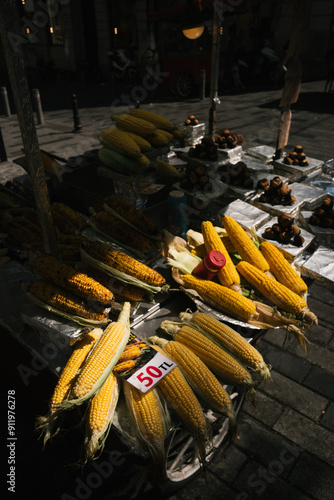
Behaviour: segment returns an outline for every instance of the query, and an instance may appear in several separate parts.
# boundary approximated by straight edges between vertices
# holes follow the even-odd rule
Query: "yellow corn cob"
[[[134,368],[134,367],[136,363],[134,360],[128,360],[121,362],[116,364],[116,365],[113,370],[116,374],[122,373]]]
[[[125,133],[134,141],[137,143],[142,153],[152,150],[152,147],[150,143],[143,137],[138,134],[130,132],[123,132]]]
[[[254,347],[243,337],[237,332],[227,325],[223,323],[214,317],[208,314],[198,312],[192,313],[183,312],[180,315],[181,320],[186,323],[197,328],[208,337],[239,360],[242,364],[258,371],[261,375],[261,379],[265,380],[270,377],[270,372],[268,367],[264,361],[262,356],[258,350]]]
[[[48,281],[40,279],[36,279],[31,285],[29,292],[40,301],[47,304],[60,311],[78,316],[90,320],[103,322],[108,319],[108,313],[101,307],[97,308],[97,307],[92,308],[81,302],[79,298]]]
[[[43,167],[45,171],[46,172],[52,175],[55,175],[60,181],[61,179],[61,168],[59,164],[50,156],[46,153],[40,149],[40,153],[42,160]]]
[[[101,453],[103,450],[105,441],[109,433],[119,396],[120,388],[120,382],[115,374],[111,372],[99,390],[91,400],[89,406],[86,424],[85,449],[85,458],[84,462],[91,460],[96,456],[97,452]]]
[[[236,291],[241,292],[240,286],[240,278],[232,260],[216,230],[213,225],[211,221],[202,221],[201,229],[204,241],[205,247],[207,253],[212,250],[216,250],[220,252],[225,256],[226,262],[225,266],[219,270],[218,275],[219,280],[221,284],[229,288],[235,289]]]
[[[132,116],[149,121],[155,125],[157,129],[161,129],[167,131],[172,131],[174,130],[174,126],[171,121],[164,117],[158,114],[152,112],[137,108],[138,109],[131,109],[129,113]]]
[[[113,117],[118,128],[141,135],[145,136],[149,136],[156,133],[156,129],[155,125],[148,121],[128,114],[120,114]]]
[[[80,230],[87,226],[87,224],[85,220],[78,212],[67,205],[63,203],[59,202],[55,203],[53,203],[52,208],[52,213],[61,216],[72,223],[72,224],[76,226],[77,230]]]
[[[147,137],[148,140],[153,147],[161,147],[166,146],[168,145],[170,141],[169,140],[166,136],[159,132],[154,133],[156,134]]]
[[[208,439],[208,430],[203,410],[195,394],[177,366],[169,372],[158,382],[157,386],[163,395],[173,408],[184,425],[197,444],[201,462],[205,463],[205,450]],[[158,346],[152,346],[159,352],[165,354]]]
[[[112,292],[92,278],[83,273],[77,271],[69,265],[57,259],[50,255],[39,255],[34,260],[34,268],[35,272],[44,278],[56,284],[80,297],[92,300],[106,304],[110,304],[114,299]]]
[[[192,275],[188,274],[186,275],[182,275],[182,279],[186,287],[196,290],[199,294],[208,296],[212,300],[216,302],[224,312],[226,312],[232,316],[247,321],[252,318],[256,312],[256,305],[251,300],[230,288],[225,287],[212,281],[199,279],[196,278]]]
[[[180,173],[173,165],[158,158],[156,161],[156,167],[158,172],[163,175],[170,177],[180,178],[181,174]]]
[[[100,329],[94,329],[75,343],[73,351],[64,368],[61,373],[49,403],[49,410],[48,414],[37,418],[36,425],[37,430],[40,430],[44,436],[44,446],[51,437],[57,433],[59,429],[55,429],[55,423],[61,408],[61,404],[69,394],[76,377],[89,354],[100,337],[102,332]]]
[[[215,376],[205,364],[190,348],[178,341],[170,341],[157,337],[149,337],[149,342],[160,346],[175,361],[190,385],[203,401],[214,411],[227,416],[230,421],[230,434],[234,435],[236,427],[236,417],[231,400],[229,395]]]
[[[284,285],[297,294],[301,295],[307,292],[308,287],[304,281],[297,272],[283,255],[281,251],[273,244],[269,242],[264,242],[260,244],[260,249],[270,266],[270,269],[277,280]]]
[[[106,145],[112,149],[114,149],[118,152],[127,156],[135,158],[141,155],[141,151],[139,145],[124,131],[119,130],[113,127],[109,127],[101,131],[101,137],[103,141],[103,145]]]
[[[166,432],[166,428],[164,416],[160,400],[158,395],[156,389],[152,389],[145,393],[142,393],[128,382],[124,381],[123,386],[127,406],[130,412],[130,416],[134,423],[134,428],[140,439],[149,450],[158,468],[157,471],[163,476],[165,473],[166,462],[165,461],[165,453],[164,440]]]
[[[255,386],[249,371],[237,360],[223,349],[196,329],[190,326],[165,320],[161,323],[161,328],[173,336],[173,339],[183,344],[189,348],[219,377],[228,383],[240,386],[245,386],[251,389]]]
[[[285,286],[274,279],[268,276],[254,266],[247,262],[241,261],[237,266],[237,268],[247,281],[251,284],[267,298],[271,302],[282,310],[292,314],[300,314],[311,320],[309,313],[314,316],[307,308],[307,305],[305,300]],[[314,318],[312,322],[316,322]]]
[[[80,246],[78,245],[64,244],[58,244],[57,246],[60,257],[65,261],[76,261],[80,260]]]
[[[134,159],[137,164],[143,169],[145,170],[146,169],[150,166],[150,161],[148,157],[146,155],[142,154],[141,155],[135,158]]]
[[[14,220],[4,224],[2,231],[8,233],[10,237],[16,242],[34,249],[43,248],[43,242],[42,235],[31,230],[18,223]]]
[[[166,282],[165,278],[156,271],[124,253],[116,250],[102,242],[94,241],[89,243],[85,246],[85,250],[90,256],[115,269],[136,278],[145,283],[155,286],[163,286]]]
[[[159,232],[158,228],[154,222],[121,196],[117,195],[111,195],[104,200],[107,206],[111,208],[121,216],[137,228],[147,234],[152,236],[156,236]]]
[[[182,140],[184,137],[184,132],[182,130],[176,129],[172,131],[174,138],[178,140]]]
[[[140,355],[141,351],[142,350],[138,347],[136,346],[132,346],[127,349],[124,349],[124,350],[118,361],[118,363],[125,362],[123,361],[131,360],[136,358]]]
[[[232,217],[224,216],[222,221],[229,238],[236,250],[239,254],[243,260],[248,262],[264,272],[269,270],[270,267],[263,255],[250,237],[237,221],[235,221]]]
[[[80,404],[85,400],[94,395],[100,388],[114,367],[123,351],[128,341],[130,333],[129,321],[130,309],[130,303],[125,302],[121,312],[116,322],[114,322],[107,326],[91,354],[85,363],[76,380],[71,392],[72,399],[68,403],[69,407],[73,404]]]
[[[119,243],[130,246],[141,252],[149,252],[152,248],[152,241],[144,235],[135,230],[135,229],[125,225],[124,222],[104,211],[100,211],[92,217],[92,220],[97,227],[99,229],[119,242]]]
[[[173,134],[165,130],[164,130],[157,128],[157,134],[164,136],[168,139],[168,142],[171,142],[174,138]]]

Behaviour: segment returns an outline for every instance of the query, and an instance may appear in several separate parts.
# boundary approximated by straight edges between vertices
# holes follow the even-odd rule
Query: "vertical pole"
[[[211,78],[210,99],[211,103],[209,113],[209,134],[213,139],[216,131],[216,110],[219,103],[218,92],[219,70],[220,42],[220,27],[222,16],[222,0],[214,0],[213,7],[213,17],[212,40],[211,74]]]
[[[1,127],[0,128],[0,162],[6,162],[7,160],[7,156],[3,139]]]
[[[73,94],[72,97],[72,103],[73,115],[74,127],[73,132],[77,132],[81,131],[82,127],[82,126],[79,115],[78,102],[76,95],[77,94]]]
[[[50,206],[50,202],[38,140],[34,119],[30,94],[24,66],[20,41],[21,27],[19,23],[19,19],[18,4],[17,0],[2,0],[0,3],[0,34],[12,90],[20,128],[28,172],[31,182],[38,214],[41,225],[44,247],[45,251],[57,257],[58,255],[56,235]]]
[[[1,87],[1,94],[3,105],[4,113],[6,117],[7,117],[11,116],[11,112],[9,103],[7,91],[6,87]]]
[[[205,95],[206,77],[206,73],[205,69],[201,69],[200,72],[200,85],[199,98],[200,100],[204,100],[205,99]]]
[[[33,95],[33,99],[35,104],[37,120],[38,125],[39,124],[44,124],[44,119],[41,102],[40,96],[39,89],[33,89],[32,91]]]

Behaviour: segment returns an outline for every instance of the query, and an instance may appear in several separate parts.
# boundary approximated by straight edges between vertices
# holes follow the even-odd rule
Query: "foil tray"
[[[307,156],[307,160],[309,161],[309,165],[304,167],[297,165],[288,165],[284,163],[284,158],[279,159],[274,161],[274,167],[277,167],[279,170],[288,172],[292,174],[298,174],[302,176],[306,175],[306,176],[312,173],[318,169],[321,169],[323,165],[323,161],[318,159],[312,158]]]
[[[317,250],[313,254],[301,267],[301,274],[306,277],[309,277],[320,282],[322,284],[328,288],[334,288],[334,250],[323,246],[319,246]]]
[[[223,215],[229,216],[235,219],[239,224],[245,228],[249,228],[253,227],[257,229],[264,225],[270,218],[269,214],[250,204],[239,199],[232,202],[224,208],[219,211],[217,215],[217,224],[222,226],[222,219]]]
[[[218,154],[220,154],[224,157],[225,161],[227,159],[236,159],[240,160],[242,155],[242,146],[240,145],[233,148],[229,148],[221,149],[223,148],[218,148]]]
[[[330,245],[334,245],[334,229],[328,228],[324,228],[317,226],[309,224],[309,219],[313,212],[314,211],[301,211],[299,215],[301,225],[308,231],[314,235],[319,241]]]
[[[257,172],[252,172],[251,176],[254,181],[254,186],[252,189],[248,188],[249,189],[238,186],[233,186],[229,184],[225,184],[229,187],[229,192],[238,198],[243,200],[247,200],[251,199],[256,196],[256,188],[257,184],[260,179],[267,178],[269,181],[274,178],[276,174],[265,171],[255,171]],[[281,178],[284,184],[288,182],[288,178],[282,177]],[[264,208],[261,209],[264,210]]]
[[[263,161],[265,163],[270,163],[273,159],[273,157],[275,153],[275,148],[272,147],[267,145],[261,145],[253,147],[247,149],[246,152],[248,154]]]
[[[296,216],[299,212],[302,206],[303,206],[304,200],[296,197],[296,202],[289,206],[279,205],[275,205],[273,206],[268,203],[263,203],[259,201],[259,199],[262,193],[259,193],[249,200],[251,204],[267,212],[273,216],[278,216],[287,213]],[[294,197],[294,193],[292,190],[292,194]]]
[[[216,176],[209,179],[212,183],[212,191],[208,192],[195,190],[192,190],[181,187],[179,182],[172,185],[175,189],[183,191],[184,193],[192,199],[193,205],[197,208],[201,209],[205,207],[209,202],[225,194],[228,190],[228,186],[222,182],[216,179]]]
[[[324,173],[322,173],[305,181],[305,183],[309,184],[310,186],[324,190],[328,195],[334,196],[334,172],[324,171]]]
[[[296,198],[304,200],[302,208],[306,210],[312,210],[320,204],[322,200],[327,194],[324,190],[307,184],[302,182],[297,182],[290,184],[290,186],[292,193]]]
[[[262,171],[263,172],[273,173],[274,169],[273,165],[270,163],[266,163],[255,157],[253,157],[247,154],[243,154],[241,161],[242,161],[246,164],[248,169],[252,172]],[[236,161],[231,159],[231,163],[236,163]]]
[[[219,154],[218,156],[218,160],[213,161],[211,160],[207,160],[189,156],[188,152],[182,152],[182,151],[178,154],[181,159],[190,165],[199,166],[204,167],[209,172],[215,172],[218,168],[220,166],[227,162],[225,157],[219,158]]]
[[[298,247],[290,243],[288,244],[282,244],[276,241],[263,238],[263,234],[266,228],[270,227],[274,224],[278,222],[278,218],[276,217],[269,221],[257,231],[257,235],[260,241],[268,241],[276,246],[281,250],[284,255],[290,262],[301,255],[310,245],[313,241],[315,237],[312,233],[310,233],[301,227],[301,235],[305,240],[302,246]]]

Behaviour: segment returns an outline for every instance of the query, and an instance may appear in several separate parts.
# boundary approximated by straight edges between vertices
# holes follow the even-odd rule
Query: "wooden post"
[[[17,0],[2,0],[0,3],[0,33],[17,114],[22,138],[27,167],[27,171],[30,177],[33,189],[36,206],[41,224],[44,247],[46,252],[54,256],[58,256],[56,235],[51,212],[49,195],[45,178],[43,165],[35,125],[30,94],[23,61],[21,47],[21,43],[26,43],[26,39],[22,35],[19,19],[18,4]]]
[[[218,93],[219,73],[220,45],[220,27],[222,16],[222,0],[214,0],[213,7],[213,22],[212,45],[211,68],[210,97],[211,103],[209,113],[209,134],[213,139],[216,131],[216,114],[217,106],[219,103]]]

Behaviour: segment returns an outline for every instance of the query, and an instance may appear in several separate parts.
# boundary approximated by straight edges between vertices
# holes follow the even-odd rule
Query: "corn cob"
[[[201,313],[202,312],[190,313],[184,312],[180,314],[181,320],[190,326],[192,326],[199,329],[203,334],[226,350],[236,358],[244,365],[256,370],[260,373],[262,380],[271,379],[270,371],[259,351],[248,342],[237,332],[230,327],[209,314]]]
[[[36,279],[31,285],[29,292],[40,301],[60,311],[81,317],[90,320],[102,322],[106,321],[108,318],[108,314],[106,310],[96,307],[93,308],[88,306],[82,302],[74,295],[48,281],[40,279]]]
[[[118,363],[125,362],[123,361],[131,360],[137,358],[140,354],[142,349],[136,346],[129,346],[129,348],[125,348],[123,352],[118,361]]]
[[[158,382],[157,387],[175,411],[180,419],[183,423],[197,445],[201,462],[203,464],[205,463],[206,449],[206,445],[208,442],[208,429],[203,410],[195,394],[177,366],[169,372]],[[166,355],[160,347],[156,346],[152,346],[159,352]]]
[[[102,332],[102,329],[94,329],[75,343],[73,351],[63,370],[62,371],[49,403],[49,413],[45,416],[38,417],[36,424],[36,428],[41,431],[44,436],[44,444],[60,430],[55,428],[55,424],[61,409],[61,403],[66,399],[69,394],[76,377],[84,363],[87,357],[100,337]]]
[[[39,255],[34,260],[34,268],[35,272],[44,278],[80,297],[106,304],[110,304],[114,299],[112,292],[92,278],[83,273],[77,271],[69,265],[57,259],[50,255]]]
[[[122,197],[118,195],[112,195],[104,199],[106,205],[112,209],[118,214],[129,222],[141,231],[147,234],[152,236],[156,236],[159,232],[157,227],[152,220],[139,211],[139,210]]]
[[[135,158],[141,155],[141,151],[139,145],[124,131],[119,130],[113,127],[109,127],[101,131],[100,136],[101,140],[103,146],[109,147],[119,153],[130,157]]]
[[[178,140],[182,140],[184,137],[184,133],[183,131],[178,129],[174,129],[172,132],[172,133],[174,137],[174,139]]]
[[[59,244],[66,245],[71,245],[80,247],[81,244],[85,241],[86,241],[86,238],[80,235],[76,235],[60,234],[61,233],[57,234],[57,241]]]
[[[129,113],[132,116],[146,120],[152,123],[157,127],[155,128],[161,129],[166,131],[170,131],[170,132],[174,130],[174,126],[171,121],[164,117],[158,114],[148,111],[137,108],[138,109],[131,109]]]
[[[160,132],[157,132],[153,135],[147,136],[147,139],[153,147],[163,147],[168,145],[170,141],[169,140],[167,137]]]
[[[182,280],[184,283],[186,288],[191,288],[197,291],[201,295],[207,296],[212,300],[225,312],[236,318],[240,318],[246,321],[253,319],[256,312],[256,305],[251,300],[230,288],[223,286],[212,281],[206,280],[198,279],[188,273],[187,275],[182,275]]]
[[[157,158],[156,162],[156,166],[158,173],[167,177],[180,178],[181,175],[179,171],[172,165],[158,158]]]
[[[42,161],[43,167],[46,173],[53,175],[54,175],[59,179],[57,180],[61,180],[61,168],[59,164],[50,156],[46,153],[40,149],[40,153]]]
[[[91,460],[96,456],[97,452],[101,453],[104,447],[105,441],[108,435],[112,423],[120,392],[120,382],[115,374],[111,372],[99,390],[90,401],[86,424],[85,449],[85,458],[84,463]]]
[[[234,436],[236,428],[236,417],[229,394],[226,391],[215,376],[199,357],[189,348],[185,345],[177,341],[169,341],[155,336],[148,339],[150,342],[159,346],[175,361],[190,385],[203,401],[214,411],[226,415],[229,419],[231,436]]]
[[[169,144],[174,138],[173,134],[165,130],[157,128],[157,134],[160,135],[165,136],[168,140]]]
[[[142,170],[146,170],[150,165],[150,161],[148,157],[146,155],[142,154],[139,157],[135,158],[135,161],[139,166]]]
[[[213,225],[210,221],[203,221],[201,225],[201,229],[204,241],[205,248],[207,253],[212,250],[216,250],[221,252],[224,256],[226,260],[226,264],[218,273],[218,278],[221,284],[227,287],[235,290],[241,294],[240,282],[240,278],[232,260],[216,230]]]
[[[32,248],[36,249],[43,248],[43,240],[41,234],[32,231],[19,224],[13,221],[4,225],[2,231],[7,232],[12,239],[19,244],[26,245]]]
[[[163,286],[166,282],[165,278],[156,271],[122,252],[115,250],[103,242],[95,241],[86,245],[85,249],[90,256],[115,269],[136,278],[145,283],[155,286]]]
[[[105,211],[100,211],[92,217],[92,221],[100,231],[111,237],[123,245],[130,246],[143,253],[149,252],[152,248],[152,243],[150,239],[144,235],[126,225],[120,220]]]
[[[80,246],[78,245],[64,244],[58,244],[57,246],[60,257],[65,261],[76,261],[80,260]]]
[[[52,213],[55,214],[55,213],[61,215],[68,220],[71,221],[72,224],[76,226],[77,230],[81,230],[87,226],[87,224],[85,220],[78,212],[67,205],[63,203],[57,202],[58,203],[53,203],[52,208]]]
[[[148,121],[128,114],[119,114],[121,115],[112,116],[118,128],[141,135],[145,136],[149,136],[156,133],[156,129],[155,125]]]
[[[138,163],[132,158],[127,157],[124,155],[117,152],[106,147],[102,147],[98,152],[98,157],[101,162],[105,165],[123,174],[138,174],[138,170],[140,173],[140,167]]]
[[[270,269],[277,280],[281,283],[286,286],[291,290],[299,295],[306,294],[308,287],[304,281],[297,272],[283,255],[282,253],[276,246],[269,242],[264,242],[260,244],[260,249],[270,266]]]
[[[101,387],[114,367],[122,353],[128,341],[130,334],[129,318],[130,314],[130,303],[125,302],[116,322],[114,322],[107,326],[91,354],[85,363],[77,378],[70,395],[71,399],[64,402],[65,407],[79,404],[94,395]]]
[[[140,149],[142,153],[152,150],[152,147],[150,143],[143,137],[135,133],[130,132],[126,132],[124,131],[132,140],[136,142]]]
[[[237,266],[237,268],[247,281],[251,284],[269,300],[275,305],[284,311],[295,315],[299,315],[304,319],[312,323],[317,323],[317,318],[307,307],[306,301],[301,297],[282,284],[267,275],[249,263],[242,260]]]
[[[133,360],[128,360],[118,363],[117,361],[117,363],[113,370],[115,372],[113,373],[119,374],[127,371],[135,367],[136,362]]]
[[[237,221],[235,221],[232,217],[224,216],[222,221],[229,238],[236,250],[244,261],[246,261],[253,265],[263,272],[269,271],[270,267],[263,255],[250,237]]]
[[[163,476],[165,473],[166,462],[165,461],[165,453],[164,440],[167,429],[166,428],[167,421],[156,389],[152,389],[144,394],[127,382],[123,381],[124,394],[127,406],[129,410],[131,419],[133,420],[135,432],[137,433],[139,438],[149,450],[157,467],[157,472]]]
[[[182,343],[193,351],[216,375],[227,383],[246,387],[252,390],[255,384],[249,372],[241,363],[219,346],[196,329],[190,326],[166,320],[161,323],[161,328],[171,335],[175,341]]]

